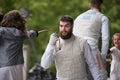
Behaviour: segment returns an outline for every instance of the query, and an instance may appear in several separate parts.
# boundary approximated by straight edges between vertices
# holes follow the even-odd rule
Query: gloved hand
[[[52,33],[50,36],[49,44],[54,45],[55,45],[56,41],[58,40],[58,36],[57,33]]]
[[[36,38],[38,35],[38,31],[34,30],[31,30],[27,31],[27,33],[28,37],[32,39],[32,38]]]

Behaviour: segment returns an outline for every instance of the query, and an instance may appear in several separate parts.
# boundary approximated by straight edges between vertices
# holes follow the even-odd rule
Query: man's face
[[[72,30],[73,26],[70,22],[64,21],[65,22],[61,21],[60,22],[60,26],[59,27],[60,31],[60,35],[62,39],[69,39],[70,38],[72,34]]]
[[[113,42],[115,47],[120,48],[120,37],[115,35],[113,37]]]

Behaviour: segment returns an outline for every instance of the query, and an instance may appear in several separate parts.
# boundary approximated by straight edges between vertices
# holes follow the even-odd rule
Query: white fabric
[[[60,78],[55,80],[89,80],[87,78],[81,79],[66,79]]]
[[[100,24],[102,24],[100,33],[99,32],[98,30],[98,35],[99,33],[101,35],[102,41],[101,53],[103,58],[105,58],[107,54],[109,43],[109,21],[107,17],[106,16],[102,16],[101,21],[102,23]],[[80,37],[84,37],[86,40],[87,38],[87,40],[90,45],[92,49],[94,49],[98,48],[98,38],[93,38],[89,36],[84,36],[86,35],[82,36],[84,35],[79,35]],[[85,16],[84,15],[83,13],[82,15],[80,15],[75,19],[74,24],[73,32],[76,36],[77,35],[75,30],[78,30],[74,28],[76,28],[76,26],[78,26],[82,28],[85,26],[81,26],[77,25],[81,22],[77,22],[79,21],[79,17],[81,16]],[[95,12],[99,11],[96,9],[92,9],[87,12],[94,12],[97,11]],[[89,16],[91,16],[90,14]],[[98,37],[100,37],[99,35]]]
[[[102,80],[107,80],[107,72],[104,67],[106,66],[104,64],[100,64],[102,65],[101,69],[99,69],[102,77],[104,79]],[[93,48],[92,53],[94,53],[93,57],[94,55],[94,59],[96,59],[96,55],[97,53],[99,56],[100,52],[99,49],[94,49]],[[105,61],[100,58],[100,59],[103,63]],[[96,61],[98,60],[94,60]],[[99,62],[95,62],[97,63]],[[99,65],[98,66],[99,68]]]
[[[0,68],[0,80],[23,80],[23,65],[21,64],[22,65],[9,66]]]
[[[101,77],[101,76],[98,69],[97,64],[96,64],[92,54],[91,53],[89,45],[86,43],[84,44],[85,48],[84,46],[84,53],[85,51],[84,56],[86,61],[89,66],[90,70],[91,71],[94,78],[94,80],[102,80]],[[51,45],[48,45],[45,51],[43,56],[42,57],[41,62],[41,66],[46,69],[49,68],[52,63],[52,62],[55,58],[55,54],[54,56],[55,52],[55,46]],[[60,78],[57,79],[59,80],[62,78],[58,79]],[[72,46],[71,44],[70,46]],[[75,49],[74,47],[73,49]],[[67,52],[66,54],[68,54]],[[81,71],[80,73],[82,73]],[[72,73],[72,70],[71,71]]]
[[[50,36],[49,44],[54,45],[55,45],[56,41],[57,41],[58,37],[57,33],[52,33]]]
[[[41,59],[41,65],[44,69],[48,69],[51,65],[54,59],[54,53],[55,45],[52,45],[48,44],[46,49]]]
[[[98,39],[99,38],[101,34],[100,35],[101,29],[101,24],[102,26],[101,21],[101,19],[103,15],[103,14],[98,11],[94,10],[94,11],[89,10],[83,13],[75,19],[75,25],[74,23],[73,33],[78,36],[81,35],[79,36],[84,36],[93,38]]]
[[[75,38],[77,37],[72,36],[70,39],[66,40],[61,39],[61,38],[57,41],[57,45],[60,45],[61,49],[59,51],[59,46],[56,47],[56,51],[57,50],[55,54],[55,61],[57,72],[57,77],[62,78],[64,79],[62,80],[74,80],[78,79],[83,80],[83,78],[87,77],[86,68],[86,64],[84,56],[84,45],[83,45],[85,42],[85,40],[80,38]]]
[[[110,80],[120,80],[120,50],[115,47],[113,47],[109,50],[112,52],[111,56],[112,54],[112,59],[110,71]]]
[[[100,30],[96,30],[99,32],[97,34],[99,34],[98,37],[94,38],[96,37],[87,36],[83,35],[78,35],[77,33],[79,32],[75,32],[79,30],[75,29],[77,27],[75,26],[82,27],[78,29],[80,29],[84,27],[85,26],[79,26],[79,23],[82,23],[77,21],[79,21],[79,17],[84,16],[84,12],[82,15],[80,15],[75,19],[74,24],[73,33],[78,36],[80,37],[84,37],[82,38],[86,39],[90,46],[91,47],[94,58],[95,60],[96,58],[96,54],[100,54],[100,52],[98,46],[99,37],[101,36],[102,40],[101,51],[101,55],[103,59],[105,59],[107,54],[109,43],[109,21],[107,17],[103,15],[101,19],[101,26],[102,24],[101,28],[97,28]],[[101,74],[104,79],[105,80],[107,79],[107,73],[105,69],[104,68],[100,70]],[[98,11],[97,9],[92,9],[90,10],[86,11],[89,13],[99,12]],[[87,16],[93,16],[93,14],[89,15]],[[88,30],[84,31],[87,33],[86,31]],[[79,34],[81,33],[80,31]],[[94,34],[96,35],[96,33]],[[96,59],[95,61],[97,61]]]

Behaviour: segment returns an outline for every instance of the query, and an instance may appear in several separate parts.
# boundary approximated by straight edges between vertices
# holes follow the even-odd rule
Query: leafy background
[[[28,29],[40,30],[45,29],[52,30],[56,32],[58,32],[59,21],[59,17],[63,15],[71,15],[74,19],[80,14],[85,11],[89,9],[89,0],[0,0],[0,6],[2,9],[2,13],[4,14],[9,11],[15,9],[20,10],[21,8],[25,8],[29,10],[30,10],[31,14],[32,15],[27,18]],[[111,37],[114,33],[119,32],[120,32],[120,13],[120,0],[104,0],[104,3],[102,12],[109,18],[110,22],[110,46],[108,47],[111,47]],[[43,33],[39,34],[38,38],[34,39],[34,43],[39,60],[40,61],[42,54],[43,54],[49,40],[49,35],[50,37],[51,32],[45,32],[47,33]],[[28,39],[27,41],[26,39],[25,44],[29,45],[30,49],[30,65],[29,63],[30,69],[36,62],[36,60],[34,54],[33,54],[34,52],[32,48],[31,42]],[[54,71],[55,71],[54,64],[53,67],[49,68]]]

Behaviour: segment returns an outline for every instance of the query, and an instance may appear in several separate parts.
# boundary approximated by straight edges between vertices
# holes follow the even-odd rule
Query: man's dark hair
[[[92,4],[96,4],[99,5],[103,3],[103,0],[90,0],[91,5]]]
[[[61,21],[65,22],[63,21],[67,22],[71,22],[69,23],[73,24],[73,18],[71,16],[67,15],[63,16],[60,18],[60,22]]]

